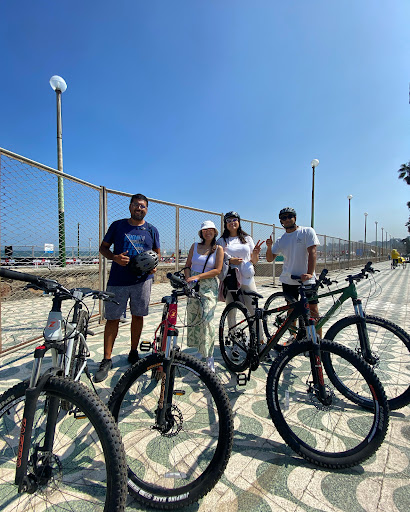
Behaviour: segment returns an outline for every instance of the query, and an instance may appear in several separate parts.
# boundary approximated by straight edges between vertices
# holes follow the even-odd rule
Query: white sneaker
[[[214,373],[215,373],[214,358],[211,356],[206,358],[206,362],[209,369]]]

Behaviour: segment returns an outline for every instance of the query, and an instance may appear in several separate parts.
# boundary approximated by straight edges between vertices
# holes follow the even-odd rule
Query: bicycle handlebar
[[[167,277],[176,288],[182,288],[185,295],[189,297],[200,298],[199,294],[192,289],[190,289],[188,284],[186,280],[176,275],[169,272],[168,274],[167,272]]]
[[[14,271],[8,269],[0,268],[0,276],[6,278],[30,283],[42,289],[49,291],[57,289],[61,286],[57,281],[39,277],[34,275],[20,272]]]
[[[26,273],[5,269],[0,267],[0,276],[9,279],[20,281],[27,282],[35,288],[43,290],[47,292],[55,292],[59,290],[66,292],[73,298],[81,299],[87,296],[92,296],[102,300],[107,300],[116,296],[111,292],[105,292],[88,288],[75,288],[71,290],[68,290],[62,285],[56,281]],[[76,298],[75,292],[80,292]]]
[[[344,280],[351,282],[356,281],[360,281],[361,279],[368,278],[368,274],[371,273],[380,272],[380,270],[374,269],[372,266],[372,262],[370,261],[368,262],[367,262],[365,266],[358,274],[354,275],[350,275]]]

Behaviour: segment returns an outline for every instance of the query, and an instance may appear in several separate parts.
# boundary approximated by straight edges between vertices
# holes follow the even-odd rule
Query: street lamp
[[[67,85],[63,78],[56,75],[51,77],[49,84],[56,93],[57,105],[57,144],[58,166],[59,171],[63,172],[62,136],[61,100],[61,94],[67,89]],[[64,267],[66,264],[65,241],[65,229],[64,206],[64,185],[62,176],[58,176],[58,222],[59,244],[59,258],[60,266]]]
[[[365,219],[364,230],[364,252],[366,252],[367,246],[366,248],[367,231],[367,218],[368,214],[366,211],[364,214]]]
[[[313,229],[314,225],[314,196],[315,176],[315,169],[319,164],[319,160],[314,158],[311,162],[312,172],[312,195],[311,214],[311,226]]]
[[[381,229],[382,233],[381,242],[382,240],[381,255],[383,259],[384,251],[384,232],[383,234],[384,228],[382,227]]]
[[[90,262],[91,260],[91,243],[92,237],[89,237],[89,252]]]
[[[351,200],[353,196],[352,195],[348,195],[347,198],[349,202],[348,215],[348,265],[350,268],[350,262],[351,242]]]
[[[377,239],[377,229],[378,221],[375,221],[376,229],[376,262],[378,259],[378,254]]]

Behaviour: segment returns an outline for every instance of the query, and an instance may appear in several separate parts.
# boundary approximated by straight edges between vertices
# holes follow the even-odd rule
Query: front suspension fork
[[[174,326],[169,326],[167,334],[167,338],[164,361],[162,365],[161,380],[161,386],[160,397],[158,401],[158,407],[156,413],[156,428],[163,431],[167,426],[167,421],[166,414],[172,403],[173,392],[174,388],[174,373],[172,365],[174,358],[174,350],[173,350],[177,343],[178,331]]]
[[[328,394],[324,380],[322,360],[321,356],[320,341],[317,335],[315,327],[315,321],[311,318],[307,327],[307,338],[311,341],[313,350],[309,351],[311,370],[313,380],[314,388],[316,391],[317,396],[321,403],[325,405],[329,405],[332,397]]]
[[[356,317],[360,318],[359,319],[357,326],[360,345],[361,355],[369,364],[375,364],[376,361],[372,353],[369,339],[366,320],[364,312],[363,313],[362,303],[360,299],[354,299],[353,302]]]

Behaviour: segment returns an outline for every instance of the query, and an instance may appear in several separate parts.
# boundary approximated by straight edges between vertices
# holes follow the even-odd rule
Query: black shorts
[[[299,298],[299,286],[297,285],[291,285],[284,283],[282,283],[282,288],[284,293],[296,299],[297,301]],[[311,304],[318,304],[320,300],[316,299],[309,300],[310,305]]]

